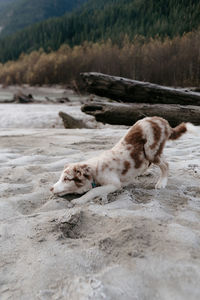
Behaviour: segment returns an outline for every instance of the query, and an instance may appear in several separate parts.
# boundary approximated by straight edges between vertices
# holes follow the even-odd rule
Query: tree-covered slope
[[[0,0],[0,34],[1,34],[3,27],[3,25],[4,21],[3,21],[7,16],[9,10],[11,6],[11,4],[12,4],[18,1],[19,0]]]
[[[4,27],[0,35],[8,35],[26,27],[35,23],[42,21],[51,17],[59,16],[63,15],[67,12],[71,11],[78,6],[88,0],[4,0],[0,0],[0,26]],[[2,11],[1,9],[2,4]]]
[[[67,43],[72,46],[78,44],[80,44],[86,40],[91,41],[105,40],[110,38],[115,42],[120,43],[124,34],[128,35],[131,39],[136,35],[141,35],[148,37],[159,35],[172,37],[177,35],[181,35],[185,32],[191,31],[199,26],[200,22],[199,14],[200,12],[200,0],[90,0],[77,11],[58,18],[51,19],[35,25],[7,38],[0,41],[0,60],[3,62],[12,59],[17,59],[22,52],[28,53],[36,49],[42,48],[46,51],[58,49],[63,43]]]
[[[0,12],[4,10],[8,5],[17,1],[19,0],[0,0]]]

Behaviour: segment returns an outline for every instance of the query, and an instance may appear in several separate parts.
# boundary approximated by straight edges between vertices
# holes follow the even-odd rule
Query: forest
[[[48,19],[47,21],[41,22],[0,40],[0,61],[3,63],[9,60],[17,60],[22,53],[30,53],[41,48],[46,52],[57,51],[62,44],[67,44],[71,47],[76,45],[80,45],[86,41],[90,41],[95,43],[109,40],[120,47],[126,34],[132,42],[136,36],[142,36],[146,38],[157,37],[164,40],[167,37],[181,36],[185,33],[195,30],[199,27],[200,20],[199,16],[200,8],[200,2],[197,0],[109,0],[89,0],[74,12],[70,13],[58,18]]]
[[[171,39],[167,37],[163,39],[157,37],[145,40],[143,37],[136,37],[131,41],[128,36],[125,36],[120,46],[114,43],[110,40],[95,43],[89,42],[85,42],[81,45],[71,47],[68,45],[62,45],[58,51],[54,51],[47,53],[42,49],[34,51],[29,54],[21,54],[20,58],[16,61],[10,61],[4,64],[0,65],[0,82],[6,85],[26,83],[32,85],[55,84],[61,84],[81,88],[80,72],[86,72],[93,71],[145,81],[148,81],[160,84],[172,86],[200,86],[200,30],[198,30]]]

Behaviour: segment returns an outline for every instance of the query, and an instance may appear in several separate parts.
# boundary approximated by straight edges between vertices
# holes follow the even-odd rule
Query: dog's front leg
[[[118,185],[110,184],[108,185],[97,187],[89,191],[84,195],[81,197],[77,199],[72,200],[71,203],[74,204],[82,204],[87,203],[87,202],[92,200],[97,197],[104,196],[104,197],[108,195],[110,193],[114,192],[121,187]]]

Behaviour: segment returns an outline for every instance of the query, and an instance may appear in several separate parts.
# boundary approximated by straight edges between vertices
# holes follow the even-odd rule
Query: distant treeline
[[[72,84],[73,82],[80,83],[80,72],[88,72],[92,71],[115,75],[143,81],[147,81],[165,85],[178,86],[200,86],[200,30],[171,39],[166,37],[164,40],[157,38],[151,38],[147,40],[141,37],[136,38],[130,42],[129,38],[125,37],[120,47],[109,40],[97,43],[85,42],[79,46],[70,47],[64,44],[57,52],[45,53],[43,50],[35,51],[29,54],[25,54],[21,55],[18,61],[11,61],[0,65],[0,82],[5,85],[26,83],[31,85],[54,84]]]
[[[4,62],[18,59],[21,53],[27,53],[43,48],[45,52],[55,51],[59,49],[62,44],[66,43],[71,47],[82,44],[86,41],[90,41],[94,43],[111,39],[113,43],[120,45],[126,33],[131,41],[137,35],[141,35],[149,38],[158,36],[164,38],[168,36],[171,38],[197,29],[200,25],[200,19],[199,15],[200,9],[200,0],[88,0],[80,9],[75,12],[56,18],[50,19],[44,22],[38,23],[15,34],[0,40],[0,62]],[[37,10],[35,9],[30,13],[37,16]],[[23,14],[18,16],[20,23],[23,19]],[[15,19],[12,25],[18,27]]]

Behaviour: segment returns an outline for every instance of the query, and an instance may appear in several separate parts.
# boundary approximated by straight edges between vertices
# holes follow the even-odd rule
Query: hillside
[[[0,0],[0,12],[4,10],[8,5],[17,1],[19,0]]]
[[[19,0],[0,0],[0,34],[2,33],[3,25],[4,27],[3,22],[4,24],[3,20],[6,16],[7,18],[7,14],[9,10],[12,6],[10,5],[12,4],[18,1]]]
[[[35,23],[45,20],[51,17],[59,16],[63,15],[67,12],[69,12],[87,0],[8,0],[4,1],[0,0],[0,25],[3,29],[0,36],[5,36],[16,32],[17,31]]]
[[[0,61],[4,62],[8,60],[16,60],[22,52],[29,53],[42,47],[46,51],[53,50],[57,50],[63,43],[67,43],[71,46],[79,44],[85,41],[93,41],[105,40],[109,38],[116,43],[120,44],[125,34],[132,38],[136,35],[141,35],[146,37],[165,36],[173,37],[191,31],[199,26],[200,20],[199,18],[200,4],[199,0],[113,0],[89,0],[85,5],[75,12],[37,24],[1,41],[0,46]],[[41,4],[46,1],[40,0]]]

